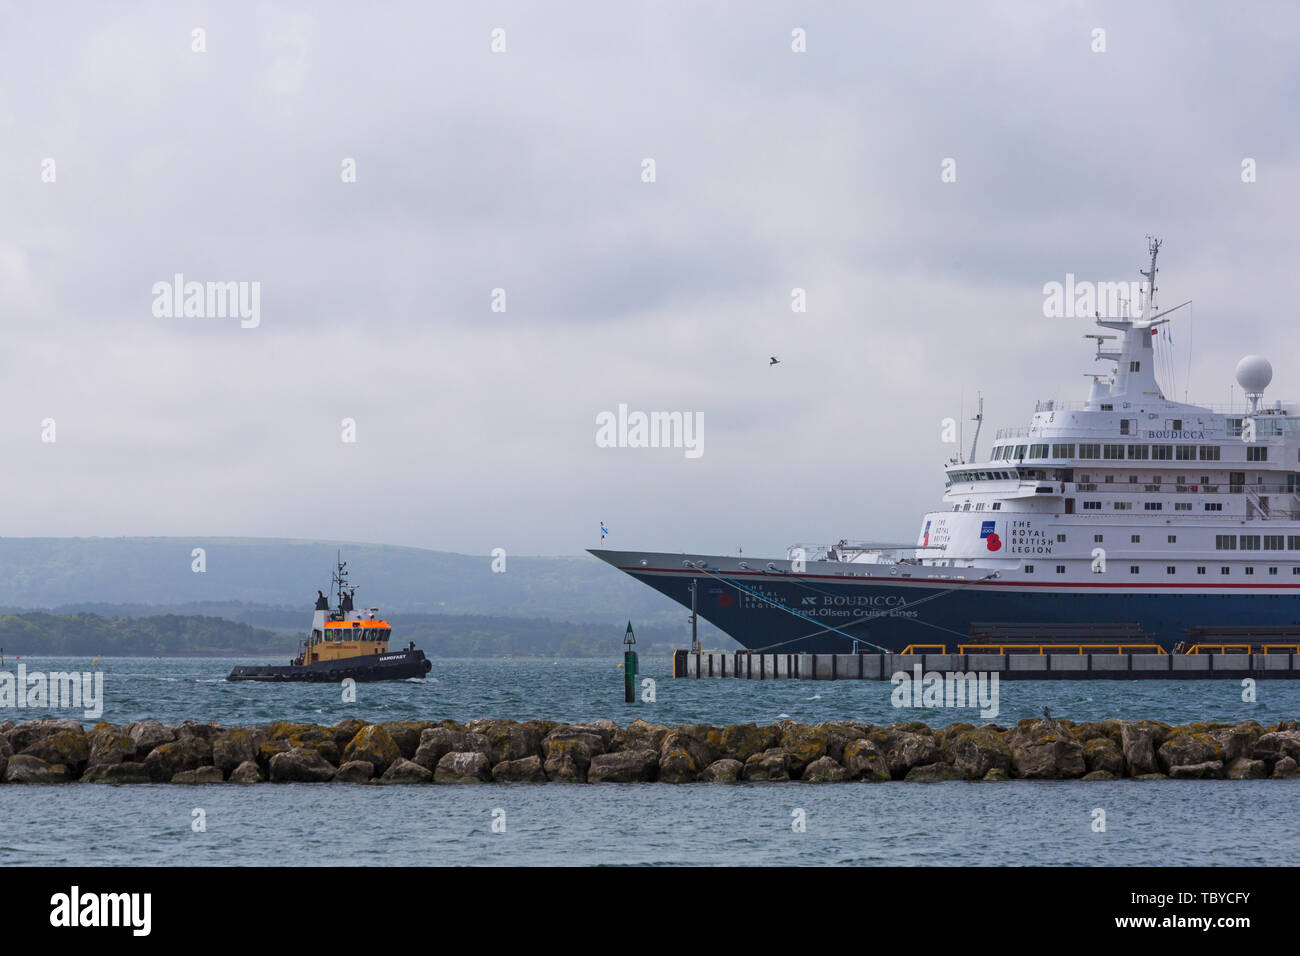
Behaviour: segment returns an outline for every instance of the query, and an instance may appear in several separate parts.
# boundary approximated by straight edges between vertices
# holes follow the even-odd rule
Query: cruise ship
[[[1247,355],[1235,368],[1246,402],[1236,409],[1180,403],[1166,396],[1157,380],[1157,337],[1180,306],[1160,312],[1156,305],[1156,264],[1161,242],[1151,238],[1139,297],[1116,317],[1096,316],[1095,359],[1103,364],[1083,403],[1039,402],[1028,425],[1000,430],[986,457],[977,457],[978,429],[968,457],[949,460],[941,507],[923,516],[914,547],[893,548],[851,543],[793,546],[784,558],[599,550],[590,553],[674,599],[754,652],[849,653],[968,643],[976,626],[1011,624],[1137,632],[1169,651],[1187,640],[1190,628],[1295,628],[1300,617],[1300,405],[1263,400],[1273,372],[1266,358]]]

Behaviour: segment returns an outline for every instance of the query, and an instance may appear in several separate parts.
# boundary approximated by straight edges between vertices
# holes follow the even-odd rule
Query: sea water
[[[372,786],[336,784],[182,786],[0,785],[0,865],[105,864],[614,864],[1293,865],[1300,854],[1300,830],[1294,816],[1300,781],[1126,781],[806,785],[802,784]],[[346,702],[339,685],[230,683],[224,680],[235,660],[23,658],[28,670],[103,671],[105,720],[214,721],[228,725],[288,720],[330,723],[349,717],[377,720],[493,717],[577,721],[609,718],[623,725],[638,716],[659,724],[858,720],[881,724],[918,719],[937,727],[955,721],[983,722],[974,709],[893,707],[889,682],[672,679],[669,659],[644,659],[638,691],[654,698],[627,705],[617,660],[435,660],[428,680],[358,685],[356,702]],[[1006,725],[1049,709],[1053,716],[1081,721],[1105,718],[1275,722],[1300,716],[1300,681],[1260,681],[1251,700],[1239,681],[1001,682],[997,723]],[[0,720],[83,716],[65,710],[3,709]],[[302,814],[303,800],[323,797],[330,812]]]

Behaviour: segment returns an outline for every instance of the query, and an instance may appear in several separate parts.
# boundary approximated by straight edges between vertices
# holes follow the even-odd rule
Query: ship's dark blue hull
[[[1146,593],[1098,587],[1075,591],[1019,588],[998,583],[902,582],[886,580],[841,582],[832,577],[761,574],[732,577],[728,580],[686,572],[646,571],[631,565],[620,569],[690,608],[692,579],[698,582],[697,607],[700,616],[752,650],[788,653],[852,653],[855,640],[894,652],[915,644],[946,644],[952,652],[959,643],[969,642],[973,622],[1068,624],[1136,624],[1167,650],[1188,637],[1186,629],[1193,626],[1300,626],[1300,593],[1261,593],[1267,589],[1206,592],[1191,589]]]

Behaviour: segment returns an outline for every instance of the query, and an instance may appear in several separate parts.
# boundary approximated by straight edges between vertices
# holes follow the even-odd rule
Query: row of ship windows
[[[1239,550],[1300,551],[1300,535],[1216,535],[1216,550]],[[1064,533],[1056,533],[1055,543],[1068,543],[1068,536]],[[1093,533],[1093,543],[1099,544],[1104,543],[1104,533]],[[1130,534],[1130,543],[1135,544],[1143,543],[1141,534]],[[1168,544],[1177,544],[1177,534],[1167,534],[1166,539]]]
[[[1035,565],[1026,563],[1023,567],[1023,573],[1032,574],[1035,570]],[[1129,565],[1130,574],[1141,574],[1140,565]],[[1231,575],[1232,569],[1228,566],[1220,566],[1220,575]],[[1179,569],[1175,566],[1166,566],[1166,574],[1175,575]],[[1207,575],[1207,566],[1196,566],[1197,575]],[[1066,565],[1058,565],[1054,566],[1057,574],[1066,574]],[[1243,569],[1246,575],[1254,575],[1256,570],[1255,566],[1248,566]],[[1279,571],[1278,567],[1267,567],[1268,575],[1274,576],[1278,575]],[[1300,575],[1300,566],[1295,566],[1291,568],[1292,575]],[[1100,568],[1096,568],[1096,573],[1101,573]]]
[[[1216,535],[1216,550],[1268,550],[1272,551],[1291,550],[1300,550],[1300,535],[1263,535]]]
[[[1235,550],[1300,551],[1300,535],[1216,535],[1216,550]],[[1130,534],[1130,543],[1139,545],[1142,541],[1142,534]],[[1055,537],[1056,543],[1067,543],[1067,534],[1058,532]],[[1104,544],[1104,534],[1094,533],[1093,543]],[[1166,537],[1168,544],[1177,544],[1177,535],[1169,533]]]
[[[1230,535],[1216,535],[1216,550],[1233,550],[1300,551],[1300,535]],[[1058,533],[1055,537],[1056,543],[1069,543],[1066,533]],[[1141,534],[1130,534],[1130,543],[1135,544],[1143,543]],[[1104,534],[1096,532],[1093,536],[1093,543],[1099,544],[1104,543]],[[1177,534],[1167,534],[1166,539],[1168,544],[1177,544]]]
[[[994,448],[991,460],[1027,460],[1072,459],[1121,460],[1208,461],[1221,461],[1221,447],[1206,445],[1173,445],[1069,443],[1043,444],[1003,445]],[[1268,446],[1248,444],[1246,461],[1268,461]],[[1300,449],[1296,458],[1300,461]]]
[[[953,505],[953,511],[986,511],[984,503],[967,503]],[[1132,510],[1133,502],[1129,501],[1114,501],[1111,509],[1118,511],[1127,511]],[[1203,510],[1209,512],[1222,512],[1223,506],[1222,502],[1204,502]],[[1181,512],[1189,512],[1193,510],[1193,502],[1175,502],[1173,510]],[[1083,510],[1102,510],[1102,503],[1098,501],[1090,501],[1086,500],[1081,503]],[[1163,502],[1144,502],[1144,511],[1163,511]],[[1001,510],[1002,502],[993,502],[987,510]]]
[[[1133,501],[1114,501],[1112,505],[1112,510],[1121,511],[1133,510]],[[1204,502],[1203,510],[1209,512],[1220,512],[1224,509],[1222,502]],[[1174,502],[1173,511],[1189,512],[1193,510],[1193,502]],[[1102,510],[1102,502],[1085,500],[1081,503],[1083,510]],[[1143,511],[1163,511],[1163,502],[1143,502]]]
[[[958,471],[949,473],[947,484],[1003,480],[1022,480],[1059,481],[1067,469],[1056,468],[1052,469],[1023,469],[1015,471]],[[1168,476],[1153,473],[1145,481],[1139,473],[1126,475],[1128,484],[1144,484],[1145,490],[1158,491]],[[1230,471],[1228,482],[1232,493],[1240,493],[1246,481],[1246,471]],[[1190,487],[1194,491],[1200,488],[1207,492],[1217,492],[1221,479],[1212,485],[1209,475],[1201,475],[1199,481]],[[1300,489],[1300,474],[1292,472],[1287,474],[1287,490],[1292,493]],[[1082,490],[1097,490],[1081,486],[1097,484],[1092,474],[1081,472],[1077,478]],[[1174,476],[1175,490],[1184,491],[1188,489],[1187,475]],[[1101,483],[1110,484],[1118,483],[1114,474],[1102,474]],[[1263,484],[1263,475],[1256,475],[1256,484]]]

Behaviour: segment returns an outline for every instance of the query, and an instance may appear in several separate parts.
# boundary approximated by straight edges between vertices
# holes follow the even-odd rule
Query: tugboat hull
[[[431,662],[427,660],[422,650],[414,649],[339,660],[322,661],[304,665],[252,665],[236,666],[228,676],[228,681],[303,682],[334,683],[350,678],[358,682],[370,682],[424,678],[431,668]]]

